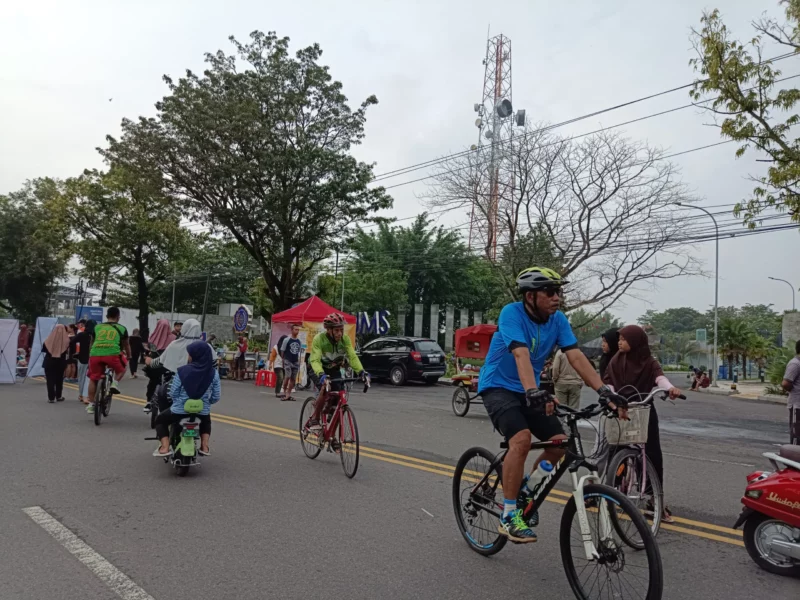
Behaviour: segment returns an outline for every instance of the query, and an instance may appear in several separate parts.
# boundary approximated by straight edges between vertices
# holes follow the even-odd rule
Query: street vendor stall
[[[334,311],[342,314],[346,322],[344,329],[344,334],[349,336],[355,348],[356,322],[356,317],[342,312],[329,305],[316,296],[312,297],[302,303],[287,310],[273,315],[269,349],[274,346],[283,335],[291,335],[292,324],[298,324],[302,327],[299,336],[302,346],[300,371],[298,375],[298,383],[304,388],[308,382],[306,370],[307,361],[306,357],[310,350],[311,342],[317,333],[324,331],[323,319]]]
[[[478,398],[477,392],[479,380],[479,372],[482,364],[487,354],[492,337],[497,330],[497,325],[479,324],[469,327],[460,329],[455,332],[455,347],[454,354],[456,374],[452,377],[453,385],[457,386],[452,398],[452,407],[455,414],[462,417],[467,414],[471,402],[481,402]]]

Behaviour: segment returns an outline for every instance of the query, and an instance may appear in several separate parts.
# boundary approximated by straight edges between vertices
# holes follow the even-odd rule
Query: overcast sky
[[[720,7],[731,30],[743,40],[753,36],[748,22],[766,10],[778,16],[777,0],[743,0],[647,2],[628,0],[549,2],[541,0],[473,1],[469,0],[387,1],[292,1],[132,0],[128,2],[8,0],[0,6],[0,194],[18,189],[26,179],[43,176],[68,177],[102,164],[95,150],[109,133],[117,135],[121,118],[155,114],[153,103],[166,93],[161,74],[181,75],[186,68],[202,70],[204,51],[231,50],[226,38],[232,34],[243,41],[254,28],[291,37],[293,50],[314,42],[320,42],[334,78],[341,80],[353,106],[375,93],[380,103],[369,110],[366,141],[356,152],[360,159],[375,163],[378,174],[460,150],[476,141],[472,104],[480,101],[487,28],[512,38],[514,107],[525,108],[531,121],[557,122],[690,82],[694,77],[687,61],[693,56],[688,36],[706,7]],[[721,241],[720,304],[773,303],[778,311],[792,307],[789,286],[766,279],[771,275],[800,284],[799,233],[791,231]],[[685,181],[706,205],[730,204],[748,195],[752,187],[746,176],[759,171],[751,156],[736,161],[732,144],[676,157]],[[626,135],[677,152],[720,141],[717,130],[706,126],[709,116],[687,110],[625,127]],[[630,323],[646,309],[689,305],[702,310],[714,304],[714,279],[684,278],[649,286],[636,298],[611,310]],[[688,103],[686,90],[562,128],[564,134],[580,133]],[[405,218],[423,210],[417,198],[427,187],[419,183],[391,189],[395,202],[394,215]],[[696,252],[713,274],[714,243],[699,244]],[[800,73],[800,57],[781,62],[785,75]],[[445,226],[465,222],[465,214],[448,213],[440,219]],[[419,172],[384,182],[387,186],[422,176]]]

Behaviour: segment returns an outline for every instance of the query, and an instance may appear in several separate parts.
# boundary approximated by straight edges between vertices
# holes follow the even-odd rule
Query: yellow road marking
[[[369,458],[388,463],[403,466],[430,473],[451,477],[454,471],[454,466],[372,448],[360,445],[360,456]],[[214,412],[214,420],[247,429],[299,441],[300,437],[298,431],[265,423],[240,418]],[[672,524],[662,523],[661,527],[668,530],[696,536],[715,541],[727,543],[743,547],[744,543],[739,540],[692,529]],[[737,530],[699,521],[672,516],[676,522],[741,537],[743,532]],[[133,404],[145,406],[144,400],[130,396],[119,394],[114,398]],[[565,506],[568,500],[548,496],[545,500]],[[573,494],[555,489],[550,493],[567,499]],[[69,389],[77,389],[77,385],[65,384]],[[483,475],[473,471],[464,471],[474,475]],[[472,477],[470,480],[477,483],[480,479]]]

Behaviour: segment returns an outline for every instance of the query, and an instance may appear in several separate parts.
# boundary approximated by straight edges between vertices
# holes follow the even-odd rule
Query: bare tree
[[[689,220],[674,204],[694,201],[679,178],[677,167],[664,159],[664,152],[607,131],[582,138],[563,138],[537,125],[515,139],[500,152],[504,163],[500,177],[493,178],[485,160],[478,152],[464,153],[437,165],[434,182],[424,197],[431,206],[478,211],[474,219],[491,217],[492,180],[505,182],[498,190],[496,237],[502,249],[499,262],[510,272],[504,274],[510,290],[520,257],[555,268],[574,283],[569,288],[568,308],[589,307],[600,313],[627,295],[634,295],[640,283],[701,272],[687,245],[680,243]]]

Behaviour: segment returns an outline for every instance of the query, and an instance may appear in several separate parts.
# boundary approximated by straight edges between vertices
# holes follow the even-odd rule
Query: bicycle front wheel
[[[584,487],[583,496],[587,519],[587,532],[582,532],[574,496],[570,498],[563,512],[560,529],[560,542],[562,559],[568,581],[576,597],[585,600],[613,597],[648,600],[661,600],[663,590],[663,568],[657,543],[647,522],[641,513],[627,497],[617,490],[606,485],[592,484]],[[635,550],[620,536],[618,528],[612,524],[616,521],[629,523],[636,529],[636,534],[642,540],[643,550]],[[588,557],[582,533],[589,534],[592,556]]]
[[[307,424],[313,415],[316,398],[310,397],[305,400],[301,412],[299,426],[300,441],[304,452],[309,458],[314,459],[320,454],[324,440],[322,432],[312,432],[307,428]]]
[[[349,478],[354,478],[359,464],[359,437],[357,425],[355,417],[349,406],[345,406],[342,411],[341,415],[340,432],[340,453],[342,465],[345,475]]]
[[[654,535],[658,534],[663,514],[663,493],[660,482],[653,465],[642,453],[640,449],[630,448],[621,449],[610,459],[606,472],[606,484],[618,490],[626,496],[646,518]],[[629,523],[614,520],[614,525],[619,529],[619,533],[631,547],[643,549],[643,543]]]

